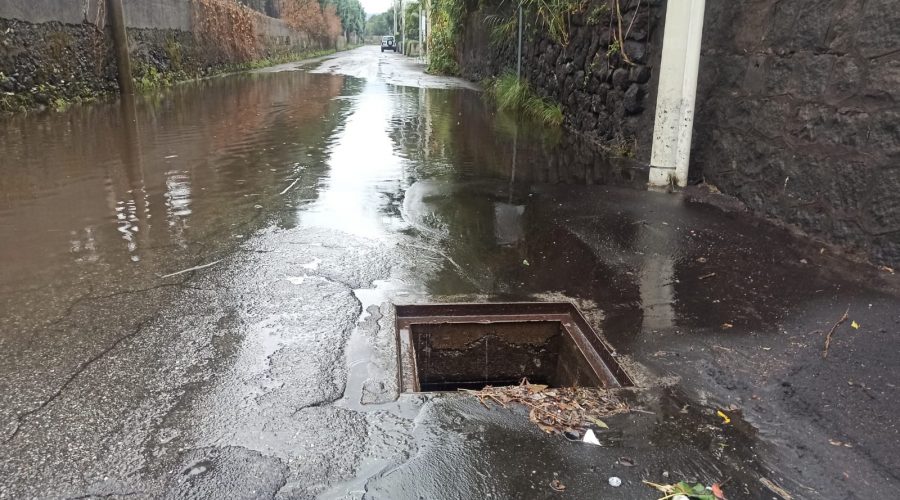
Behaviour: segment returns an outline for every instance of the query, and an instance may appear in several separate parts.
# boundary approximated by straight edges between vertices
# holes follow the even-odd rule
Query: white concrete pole
[[[673,183],[684,187],[687,183],[701,45],[705,4],[705,0],[669,0],[667,6],[657,99],[649,181],[650,186],[666,186]]]

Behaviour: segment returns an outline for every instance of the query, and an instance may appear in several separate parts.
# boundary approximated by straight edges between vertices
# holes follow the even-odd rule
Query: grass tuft
[[[518,79],[515,74],[507,73],[501,76],[491,79],[485,85],[487,94],[496,102],[498,109],[505,111],[517,112],[547,125],[558,126],[563,123],[563,113],[560,105],[538,96],[526,81]]]

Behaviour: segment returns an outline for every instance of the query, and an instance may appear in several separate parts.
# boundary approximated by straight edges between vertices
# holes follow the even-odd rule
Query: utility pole
[[[651,154],[649,186],[660,187],[676,184],[682,187],[687,185],[697,83],[699,68],[705,5],[705,0],[684,0],[675,8],[667,8],[659,74],[653,144]]]
[[[522,47],[523,19],[523,13],[521,0],[519,4],[518,21],[518,39],[517,62],[517,79],[521,80]]]
[[[130,95],[134,94],[134,91],[127,34],[125,24],[122,0],[107,0],[107,4],[108,14],[111,26],[115,50],[118,73],[117,78],[121,94]]]

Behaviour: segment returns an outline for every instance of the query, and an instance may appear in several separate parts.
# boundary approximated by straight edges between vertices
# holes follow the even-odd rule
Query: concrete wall
[[[69,24],[77,24],[82,22],[88,13],[96,15],[97,5],[101,0],[2,0],[0,4],[0,19],[13,19],[36,24],[50,22],[59,22]]]
[[[105,0],[0,0],[0,111],[16,110],[86,98],[116,90],[116,70],[111,48],[111,38],[106,18]],[[167,79],[200,76],[255,59],[320,48],[339,48],[345,43],[341,38],[331,47],[323,47],[307,34],[293,29],[282,20],[269,17],[255,10],[249,12],[252,22],[245,22],[233,37],[228,35],[232,21],[224,10],[216,10],[223,19],[213,19],[217,33],[207,32],[195,16],[212,11],[200,9],[190,0],[123,0],[135,79],[151,83],[162,75]],[[271,3],[261,0],[252,6],[264,9]],[[239,0],[229,0],[237,7]]]
[[[85,21],[94,22],[99,19],[103,20],[101,7],[106,0],[3,0],[0,4],[0,18],[19,20],[34,24],[57,22],[68,24],[79,24]],[[191,11],[190,0],[123,0],[126,22],[129,27],[161,29],[191,30]]]

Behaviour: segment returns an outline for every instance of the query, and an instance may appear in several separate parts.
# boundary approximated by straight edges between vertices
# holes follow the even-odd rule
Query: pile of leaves
[[[630,411],[629,407],[609,391],[597,388],[572,387],[568,388],[550,388],[546,385],[530,383],[525,378],[519,386],[495,387],[488,386],[479,391],[467,390],[463,391],[477,397],[482,404],[489,408],[488,403],[494,403],[505,408],[516,403],[529,408],[529,419],[545,432],[550,433],[576,432],[590,425],[604,428],[608,426],[600,419],[613,415]]]

